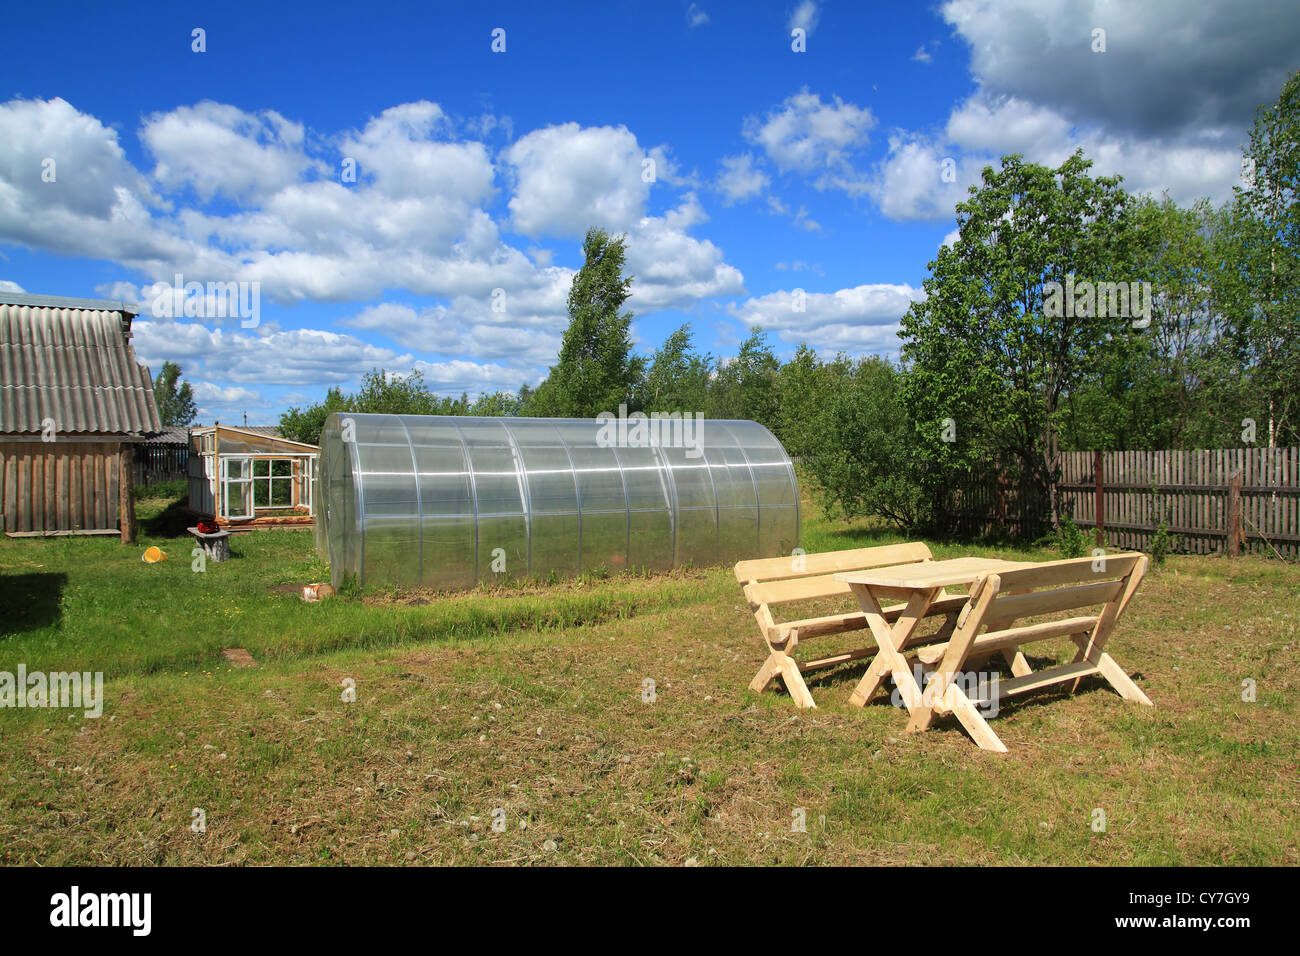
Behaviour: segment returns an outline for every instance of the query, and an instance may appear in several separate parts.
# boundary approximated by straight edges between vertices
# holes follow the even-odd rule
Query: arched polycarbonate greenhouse
[[[512,578],[576,575],[585,571],[708,565],[789,554],[799,543],[798,485],[789,456],[765,427],[750,421],[687,420],[687,427],[661,419],[659,429],[624,429],[602,420],[410,416],[334,413],[322,430],[316,492],[318,550],[329,560],[335,587],[351,577],[360,583],[453,588]]]

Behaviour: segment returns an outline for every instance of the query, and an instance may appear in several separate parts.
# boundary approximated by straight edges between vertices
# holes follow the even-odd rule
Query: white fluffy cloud
[[[755,167],[753,155],[745,153],[736,156],[724,157],[721,161],[722,169],[716,180],[716,188],[722,193],[727,204],[741,202],[763,194],[770,184],[770,178],[763,172]]]
[[[192,381],[194,398],[200,406],[236,406],[261,407],[266,403],[260,392],[238,386],[223,387],[206,381]]]
[[[590,225],[613,231],[627,231],[641,218],[651,187],[642,174],[647,153],[638,144],[635,136],[625,127],[582,127],[573,122],[539,129],[519,139],[503,153],[503,159],[512,166],[518,183],[509,204],[514,231],[530,237],[583,235]]]
[[[984,166],[999,166],[1000,156],[1018,152],[1031,161],[1057,167],[1079,147],[1094,162],[1093,175],[1123,175],[1126,190],[1156,195],[1166,191],[1177,201],[1189,202],[1206,195],[1219,202],[1228,198],[1240,172],[1240,150],[1234,145],[1121,136],[1099,126],[1077,127],[1052,109],[1012,96],[992,96],[981,90],[957,106],[951,113],[943,135],[930,136],[900,131],[890,137],[888,154],[877,167],[871,182],[871,194],[882,212],[892,220],[940,220],[952,217],[955,204],[967,198],[967,186],[978,183]]]
[[[146,118],[139,137],[157,161],[152,177],[166,190],[191,188],[203,202],[218,196],[234,199],[272,195],[310,172],[325,173],[324,164],[308,157],[304,151],[305,133],[303,125],[289,121],[271,109],[255,115],[226,104],[204,101],[196,105],[153,114]]]
[[[53,250],[61,254],[134,262],[163,261],[184,253],[184,242],[155,228],[151,210],[163,204],[147,180],[129,162],[114,130],[60,98],[49,100],[14,100],[0,104],[0,239],[29,247]]]
[[[843,175],[851,169],[850,157],[854,151],[866,145],[869,132],[877,124],[871,110],[845,102],[837,95],[824,104],[819,96],[805,89],[789,97],[764,117],[748,117],[744,125],[744,135],[751,143],[760,146],[782,172],[795,171],[805,174],[821,173],[831,177],[820,181],[819,187],[834,183],[834,176]]]
[[[369,368],[405,369],[412,364],[412,356],[365,343],[356,337],[323,330],[304,329],[280,331],[256,330],[251,332],[211,329],[193,323],[159,322],[139,317],[133,324],[133,345],[140,362],[156,369],[167,358],[180,364],[188,377],[217,382],[316,385],[349,382]]]
[[[739,270],[724,261],[722,250],[712,242],[688,236],[686,230],[706,219],[703,210],[694,194],[688,194],[680,206],[661,217],[644,217],[628,234],[626,269],[634,278],[629,305],[642,313],[665,308],[684,308],[703,298],[744,294],[743,277]]]
[[[916,135],[897,134],[889,138],[889,152],[878,168],[871,186],[871,194],[883,214],[892,220],[939,220],[952,218],[956,204],[967,197],[967,187],[976,180],[988,157],[963,155],[960,151]]]
[[[923,291],[904,284],[867,284],[830,293],[802,293],[796,289],[780,291],[749,299],[728,309],[729,314],[746,325],[776,331],[780,339],[790,345],[805,341],[821,351],[831,353],[841,350],[855,352],[889,352],[897,349],[896,334],[900,320],[912,303],[925,297]]]
[[[463,360],[452,360],[441,362],[416,362],[413,367],[422,372],[426,383],[437,393],[452,396],[467,393],[472,396],[501,390],[515,392],[525,383],[536,384],[543,373],[528,374],[518,368],[494,363],[476,363]]]

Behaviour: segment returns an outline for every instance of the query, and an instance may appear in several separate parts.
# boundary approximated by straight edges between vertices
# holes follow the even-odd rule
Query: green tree
[[[1068,412],[1062,426],[1062,442],[1065,448],[1148,449],[1217,447],[1235,441],[1250,385],[1242,344],[1242,320],[1248,314],[1237,273],[1241,254],[1239,232],[1230,206],[1215,208],[1206,199],[1182,208],[1166,197],[1162,200],[1141,199],[1131,206],[1135,254],[1134,275],[1153,284],[1150,325],[1140,334],[1116,336],[1098,376],[1067,396]]]
[[[1291,74],[1281,89],[1277,103],[1259,107],[1244,158],[1244,185],[1234,190],[1241,210],[1245,239],[1242,261],[1254,299],[1247,334],[1267,418],[1267,442],[1270,447],[1297,441],[1300,410],[1300,283],[1300,72]]]
[[[400,375],[376,368],[363,375],[360,390],[347,396],[337,387],[330,388],[324,401],[304,408],[292,407],[281,415],[279,427],[284,437],[316,445],[326,420],[330,413],[347,411],[376,414],[437,415],[464,415],[469,413],[468,397],[452,398],[436,396],[425,384],[422,373],[417,369],[406,375]]]
[[[620,311],[630,294],[632,278],[622,276],[625,258],[625,237],[611,238],[603,229],[591,228],[583,241],[584,263],[573,279],[567,305],[570,321],[562,340],[558,361],[529,404],[532,413],[546,416],[592,418],[604,411],[616,412],[620,404],[632,404],[643,369],[643,359],[632,355],[630,336],[631,313]]]
[[[704,412],[707,408],[712,362],[711,356],[702,356],[693,350],[691,327],[687,323],[674,331],[659,349],[654,352],[640,387],[636,406],[644,411],[679,412],[687,413]]]
[[[776,384],[780,363],[767,342],[766,334],[756,327],[741,345],[735,358],[718,360],[710,388],[708,417],[720,419],[744,419],[756,421],[775,431],[778,426],[778,411]]]
[[[493,393],[480,395],[473,403],[469,405],[466,414],[474,416],[489,417],[511,417],[518,416],[521,412],[522,401],[521,396],[504,391],[498,391]]]
[[[165,426],[187,426],[193,423],[197,415],[197,411],[191,384],[181,380],[182,368],[172,361],[165,361],[153,384],[154,398],[161,422]]]
[[[279,430],[285,438],[309,444],[317,444],[326,420],[331,413],[350,410],[348,401],[339,387],[330,387],[327,392],[325,400],[305,408],[291,407],[280,415]]]
[[[777,415],[774,432],[792,457],[801,458],[815,451],[822,437],[813,426],[825,412],[828,403],[845,385],[845,381],[852,369],[852,364],[843,354],[825,364],[806,343],[800,343],[792,359],[781,366],[775,380]]]
[[[1000,171],[989,166],[967,200],[957,206],[959,239],[930,262],[924,300],[913,304],[901,322],[902,355],[909,368],[901,386],[925,482],[936,502],[944,500],[959,474],[991,464],[1016,471],[1023,486],[1047,497],[1053,528],[1059,525],[1060,419],[1063,398],[1099,371],[1114,338],[1132,333],[1129,319],[1089,305],[1082,289],[1070,308],[1051,308],[1044,284],[1130,280],[1126,198],[1117,177],[1089,177],[1090,162],[1078,151],[1056,169],[1024,162],[1018,155],[1004,156]]]
[[[900,395],[901,372],[884,359],[875,356],[852,363],[842,355],[829,365],[810,366],[807,352],[801,348],[794,361],[781,370],[784,376],[797,363],[800,371],[794,372],[809,390],[798,417],[798,449],[802,467],[814,481],[814,492],[827,512],[847,517],[878,516],[908,530],[930,523],[928,500],[915,471],[912,433]]]

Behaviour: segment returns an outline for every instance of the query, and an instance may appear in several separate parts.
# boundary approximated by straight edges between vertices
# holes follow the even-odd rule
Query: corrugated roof
[[[140,434],[162,430],[154,400],[149,370],[139,365],[128,340],[132,310],[125,308],[89,308],[78,305],[29,305],[10,301],[16,299],[112,306],[121,304],[83,300],[64,300],[7,293],[0,296],[0,433],[40,433],[43,419],[52,418],[59,433]]]
[[[185,426],[163,426],[160,431],[146,434],[145,439],[145,444],[156,445],[175,444],[188,445],[189,429]]]
[[[89,299],[0,291],[0,304],[24,305],[38,307],[47,307],[59,309],[82,309],[123,312],[138,315],[140,311],[139,306],[118,300]]]

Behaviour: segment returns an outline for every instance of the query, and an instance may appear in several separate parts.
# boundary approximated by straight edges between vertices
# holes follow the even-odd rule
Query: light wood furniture
[[[836,572],[904,565],[915,568],[932,561],[931,551],[921,542],[870,548],[742,561],[734,568],[770,653],[749,686],[760,693],[779,675],[797,708],[812,708],[816,706],[801,674],[870,656],[877,651],[871,645],[811,661],[798,661],[791,655],[798,644],[808,638],[868,629],[868,614],[861,610],[848,610],[830,615],[779,622],[773,617],[774,606],[821,599],[848,597],[852,592],[850,585],[835,579]],[[966,596],[936,598],[927,605],[926,616],[945,615],[948,620],[934,640],[946,639],[955,628],[957,615],[966,603]],[[886,621],[893,621],[906,610],[904,604],[875,610]]]
[[[1086,675],[1099,674],[1125,699],[1152,706],[1147,697],[1103,648],[1141,581],[1149,561],[1143,554],[1121,554],[1030,564],[966,558],[920,566],[840,573],[834,577],[850,586],[858,598],[880,650],[850,701],[864,706],[888,675],[893,677],[910,715],[909,731],[926,731],[936,716],[953,714],[982,749],[1007,752],[977,707],[991,701],[970,696],[953,680],[993,653],[1004,654],[1015,677],[996,683],[998,699],[1069,681],[1075,690]],[[915,650],[927,680],[923,692],[907,664],[905,653],[917,622],[944,586],[962,583],[963,578],[970,583],[969,595],[949,639]],[[1023,645],[1053,638],[1069,638],[1077,647],[1073,662],[1033,673],[1020,649]],[[890,626],[880,605],[881,598],[907,596],[907,610]],[[1061,612],[1075,612],[1066,617],[1013,627],[1015,621]]]

